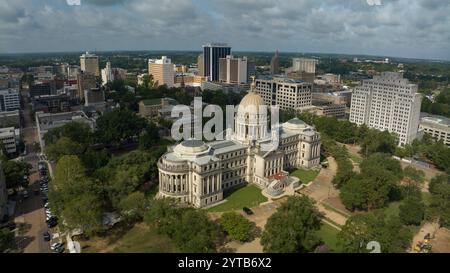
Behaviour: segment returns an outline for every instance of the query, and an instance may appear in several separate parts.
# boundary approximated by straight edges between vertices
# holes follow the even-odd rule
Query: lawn
[[[132,227],[120,226],[111,229],[107,236],[100,236],[102,237],[95,236],[87,241],[81,240],[82,250],[83,253],[170,253],[179,252],[174,243],[166,235],[158,234],[154,228],[150,227],[143,223],[139,223]]]
[[[117,253],[172,253],[179,252],[174,244],[166,235],[158,234],[155,228],[151,228],[144,224],[140,224],[135,226],[118,241],[116,246],[112,252]]]
[[[337,235],[340,231],[331,226],[325,223],[323,223],[321,228],[317,233],[318,236],[332,251],[337,253],[341,251],[337,244]]]
[[[318,175],[320,171],[316,170],[308,170],[302,169],[298,169],[296,170],[291,172],[290,175],[295,177],[299,178],[301,183],[306,184],[314,180]]]
[[[249,208],[258,206],[259,204],[267,201],[267,198],[262,195],[261,190],[257,187],[253,185],[248,186],[244,187],[238,189],[224,194],[224,199],[226,199],[226,202],[208,209],[209,212],[223,212],[227,211],[240,210],[244,207],[249,207]]]

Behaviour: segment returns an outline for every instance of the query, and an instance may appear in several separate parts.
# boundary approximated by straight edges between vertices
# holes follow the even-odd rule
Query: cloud
[[[222,41],[230,43],[234,50],[276,50],[302,52],[360,53],[392,56],[398,55],[422,58],[435,58],[450,59],[450,2],[438,0],[382,0],[383,6],[369,6],[366,0],[349,0],[345,1],[329,0],[131,0],[82,0],[82,6],[68,6],[64,0],[18,0],[14,1],[0,0],[0,52],[25,51],[79,50],[94,49],[102,50],[125,49],[201,49],[202,44],[209,41]]]

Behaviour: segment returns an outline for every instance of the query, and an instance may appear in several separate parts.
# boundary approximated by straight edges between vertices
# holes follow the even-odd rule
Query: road
[[[22,126],[22,136],[26,146],[26,150],[28,153],[24,158],[25,161],[33,166],[33,168],[30,172],[30,197],[21,203],[17,201],[17,205],[15,213],[15,222],[22,225],[24,228],[16,238],[19,246],[26,253],[50,253],[50,244],[43,239],[43,233],[48,230],[45,220],[45,211],[43,207],[43,203],[40,196],[33,194],[33,189],[39,189],[39,183],[35,183],[40,178],[37,169],[37,164],[39,160],[37,152],[34,148],[33,142],[38,141],[37,134],[37,130],[34,125],[34,120],[30,117],[30,113],[26,105],[23,111],[24,123]]]

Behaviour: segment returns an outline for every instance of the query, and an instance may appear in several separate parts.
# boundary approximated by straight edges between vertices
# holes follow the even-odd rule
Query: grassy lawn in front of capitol
[[[301,169],[297,169],[290,172],[290,176],[293,176],[299,178],[301,183],[304,184],[306,184],[312,181],[317,177],[320,172],[321,171],[315,170],[309,170]]]
[[[337,236],[339,232],[337,229],[329,225],[330,224],[323,223],[320,230],[318,231],[317,232],[317,236],[329,247],[331,251],[337,253],[342,252],[337,244]]]
[[[179,252],[174,242],[167,236],[163,234],[158,234],[157,229],[144,223],[139,223],[130,227],[121,225],[117,226],[110,230],[106,236],[95,236],[86,241],[82,240],[79,240],[82,247],[82,253],[174,253]]]
[[[163,234],[159,234],[154,227],[150,227],[145,224],[136,225],[127,233],[120,239],[117,246],[113,249],[112,253],[173,253],[180,252],[177,248],[174,242],[167,236]]]
[[[237,210],[242,210],[242,208],[247,207],[249,208],[258,206],[259,204],[267,201],[266,197],[262,195],[261,190],[257,186],[253,185],[249,185],[229,192],[224,193],[224,197],[227,201],[221,204],[208,209],[209,212],[223,212]]]

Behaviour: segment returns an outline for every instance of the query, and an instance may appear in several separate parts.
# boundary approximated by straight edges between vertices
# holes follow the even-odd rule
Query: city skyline
[[[278,48],[282,52],[309,52],[343,54],[372,55],[427,59],[450,60],[450,37],[445,30],[450,24],[449,16],[450,4],[439,1],[433,5],[434,1],[417,1],[413,3],[406,1],[383,1],[381,6],[371,6],[364,0],[353,0],[344,4],[331,1],[273,1],[269,0],[253,1],[232,0],[228,1],[180,0],[176,3],[162,0],[157,6],[154,0],[133,0],[129,1],[113,0],[81,0],[81,6],[69,6],[65,0],[55,1],[43,0],[39,4],[26,0],[21,0],[10,3],[0,0],[0,19],[3,23],[0,29],[0,53],[57,52],[63,51],[170,50],[200,50],[201,45],[209,41],[219,41],[228,43],[237,51],[258,51],[271,52]]]

